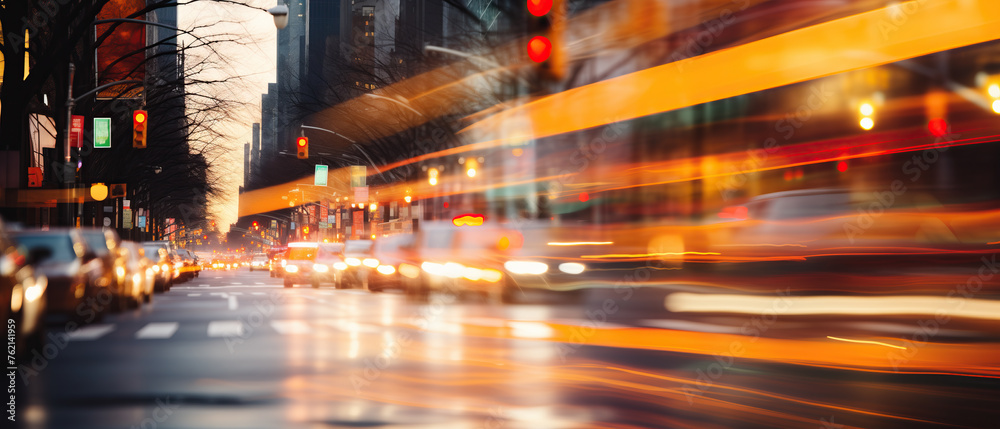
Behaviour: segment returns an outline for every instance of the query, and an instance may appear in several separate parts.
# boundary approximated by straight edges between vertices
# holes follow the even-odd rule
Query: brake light
[[[747,207],[743,206],[732,206],[725,208],[719,212],[718,217],[724,219],[744,220],[748,219],[748,211]]]

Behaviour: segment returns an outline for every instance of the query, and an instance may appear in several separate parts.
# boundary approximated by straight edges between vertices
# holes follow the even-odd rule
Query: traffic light
[[[560,80],[564,74],[565,65],[563,36],[566,21],[564,0],[526,0],[529,14],[529,37],[526,48],[529,57],[535,64],[541,78],[549,80]]]
[[[143,110],[136,110],[133,114],[133,148],[143,149],[146,148],[146,144],[147,138],[146,133],[148,118],[147,112]]]
[[[297,153],[297,157],[300,159],[308,159],[308,149],[309,143],[307,137],[299,137],[296,139]]]

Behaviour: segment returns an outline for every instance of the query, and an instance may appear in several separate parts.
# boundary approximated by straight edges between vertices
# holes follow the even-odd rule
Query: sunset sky
[[[227,78],[227,84],[208,87],[189,87],[188,91],[212,95],[238,103],[240,107],[224,113],[230,118],[218,121],[212,128],[226,135],[211,154],[218,157],[212,165],[211,174],[221,180],[225,193],[223,198],[210,200],[209,211],[223,231],[228,230],[229,225],[237,220],[238,190],[243,178],[243,145],[251,141],[252,123],[260,121],[260,98],[267,88],[267,83],[275,81],[276,32],[271,15],[264,11],[236,5],[216,3],[211,1],[199,1],[179,6],[178,17],[180,29],[189,29],[199,26],[207,26],[194,31],[197,35],[219,37],[219,33],[231,36],[226,38],[236,41],[213,44],[224,58],[213,57],[213,67],[194,77],[203,78]],[[274,6],[277,0],[244,0],[248,6],[266,9]],[[181,41],[187,46],[195,40],[190,36],[182,36]],[[209,55],[207,48],[193,54],[200,55]],[[194,63],[189,55],[188,66]]]

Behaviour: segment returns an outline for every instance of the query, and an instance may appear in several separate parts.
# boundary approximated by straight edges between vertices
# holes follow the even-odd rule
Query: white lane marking
[[[310,326],[303,321],[299,320],[276,320],[271,322],[271,326],[278,332],[283,335],[296,334],[305,334],[310,332]]]
[[[209,337],[221,337],[242,336],[243,330],[243,325],[241,321],[235,320],[225,320],[223,321],[212,321],[209,323],[207,332]]]
[[[262,292],[251,292],[252,295],[266,295],[266,293]]]
[[[82,341],[95,340],[109,333],[116,328],[114,324],[101,324],[99,325],[91,325],[82,327],[68,334],[70,340]]]
[[[237,299],[235,296],[229,296],[228,299],[228,306],[230,310],[235,310],[238,308],[238,304]]]
[[[321,291],[318,293],[325,295],[334,295],[335,293],[331,291]]]
[[[231,282],[231,285],[241,285],[244,283],[236,282]]]
[[[244,293],[240,292],[229,292],[229,295],[241,295]]]
[[[256,282],[253,284],[258,285],[264,285],[264,283],[260,282]]]
[[[163,323],[149,323],[141,329],[135,334],[136,339],[164,339],[171,338],[177,330],[180,324],[176,322],[165,322]]]
[[[220,279],[223,277],[219,276],[216,276],[212,278],[216,279]]]
[[[203,294],[201,293],[188,293],[187,295],[190,297],[195,297],[200,296]]]
[[[228,293],[224,292],[211,292],[213,293],[209,293],[209,295],[214,296],[219,296],[224,298],[228,296]]]

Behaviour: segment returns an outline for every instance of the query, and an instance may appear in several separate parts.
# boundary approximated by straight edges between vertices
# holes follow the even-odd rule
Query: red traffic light
[[[147,114],[146,111],[140,110],[136,110],[138,111],[134,111],[134,116],[133,116],[135,124],[144,124],[147,118]]]
[[[308,143],[308,138],[304,137],[299,137],[297,140],[297,145],[300,147],[305,147]]]
[[[527,0],[527,6],[529,13],[535,16],[542,16],[548,13],[552,9],[553,1],[551,0]]]
[[[528,54],[530,59],[536,62],[543,62],[547,60],[551,54],[552,50],[552,44],[549,39],[543,36],[535,36],[529,40],[527,47]]]

